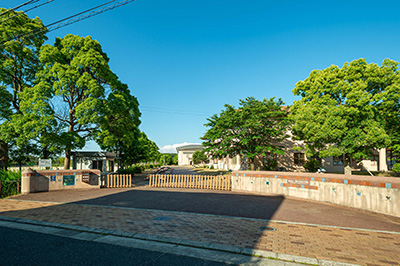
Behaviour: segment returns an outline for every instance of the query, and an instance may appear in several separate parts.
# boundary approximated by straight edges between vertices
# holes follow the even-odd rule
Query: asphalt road
[[[9,266],[14,265],[36,265],[103,265],[192,265],[190,266],[204,265],[217,266],[226,264],[217,262],[166,253],[152,251],[141,249],[125,247],[89,241],[79,240],[58,236],[33,232],[29,231],[0,227],[0,265],[5,265]]]

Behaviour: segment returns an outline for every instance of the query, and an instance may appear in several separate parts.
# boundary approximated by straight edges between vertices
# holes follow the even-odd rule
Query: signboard
[[[82,173],[82,182],[86,183],[90,183],[90,173]]]
[[[64,175],[63,178],[63,186],[71,186],[75,185],[75,176],[73,175]]]
[[[51,159],[39,159],[39,167],[51,167]]]
[[[293,179],[289,179],[288,178],[287,183],[295,184],[304,185],[308,185],[310,184],[308,180],[299,180]]]

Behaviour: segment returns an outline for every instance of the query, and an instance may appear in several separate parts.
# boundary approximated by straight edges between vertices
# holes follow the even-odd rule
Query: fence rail
[[[231,177],[223,176],[215,176],[193,175],[164,175],[154,174],[149,176],[149,187],[159,187],[182,188],[206,189],[217,190],[231,190]]]
[[[108,175],[103,175],[102,178],[102,187],[105,188],[125,188],[132,187],[132,178],[130,174],[110,174]]]

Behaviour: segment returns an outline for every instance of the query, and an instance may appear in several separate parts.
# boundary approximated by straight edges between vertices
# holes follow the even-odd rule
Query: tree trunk
[[[0,141],[0,169],[3,169],[7,171],[9,157],[8,156],[8,144],[6,142],[2,141]]]
[[[66,149],[65,152],[64,166],[64,170],[66,170],[70,169],[71,153],[71,149]]]
[[[46,147],[43,147],[42,151],[43,155],[43,159],[49,159],[50,153],[49,148],[48,150],[48,146],[44,146]]]
[[[254,161],[255,163],[255,158],[249,158],[248,161],[249,162],[251,171],[254,171],[255,169],[255,165]]]

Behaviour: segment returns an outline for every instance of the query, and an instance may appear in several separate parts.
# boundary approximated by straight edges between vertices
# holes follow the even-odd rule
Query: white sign
[[[39,159],[39,167],[51,167],[51,159]]]

